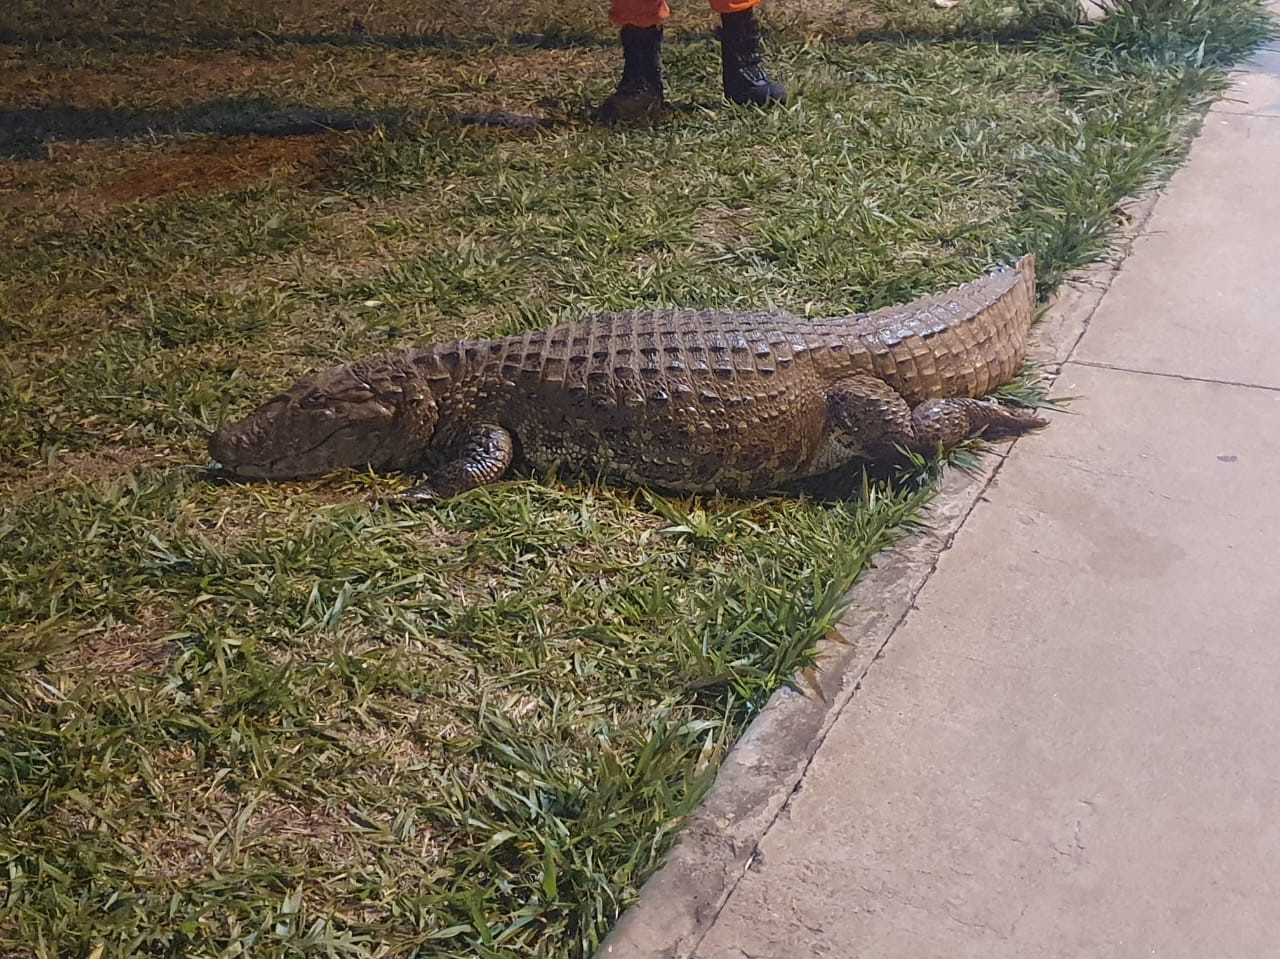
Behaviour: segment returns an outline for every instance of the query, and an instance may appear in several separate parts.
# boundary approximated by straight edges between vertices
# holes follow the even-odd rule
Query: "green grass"
[[[0,127],[0,175],[0,532],[0,955],[17,957],[588,956],[651,871],[728,748],[772,692],[806,666],[867,559],[918,520],[934,469],[916,462],[894,482],[853,478],[845,498],[669,499],[603,484],[524,476],[429,509],[389,501],[404,480],[360,475],[279,487],[216,484],[204,473],[203,432],[304,370],[384,347],[449,336],[508,332],[599,309],[646,305],[774,305],[812,314],[871,308],[966,279],[1029,248],[1040,256],[1043,291],[1108,247],[1123,200],[1165,176],[1179,160],[1194,109],[1223,87],[1222,69],[1266,29],[1258,3],[1125,2],[1112,22],[1082,31],[1062,4],[972,2],[946,13],[910,3],[773,5],[769,50],[795,101],[771,114],[722,106],[705,11],[683,8],[666,55],[673,115],[653,130],[599,131],[585,116],[613,84],[617,56],[599,5],[509,3],[371,6],[359,31],[337,4],[120,4],[21,2],[0,26],[0,88],[19,113]],[[540,126],[492,129],[459,120],[488,110],[538,118]],[[1006,388],[1009,400],[1037,403],[1033,378]]]

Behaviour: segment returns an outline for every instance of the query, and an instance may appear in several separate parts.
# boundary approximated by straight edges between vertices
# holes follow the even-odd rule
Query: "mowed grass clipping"
[[[215,483],[205,472],[204,433],[302,372],[367,352],[448,337],[505,333],[608,307],[773,305],[813,315],[872,308],[961,281],[1029,249],[1040,255],[1043,290],[1105,250],[1122,202],[1172,169],[1194,108],[1223,87],[1222,68],[1266,31],[1253,0],[1125,2],[1105,25],[1078,29],[1070,5],[969,3],[947,12],[905,3],[772,5],[768,47],[794,102],[769,114],[722,105],[706,11],[682,8],[666,52],[672,115],[656,129],[601,131],[587,114],[615,83],[619,56],[601,7],[585,4],[376,4],[356,14],[333,2],[294,5],[18,3],[0,19],[0,246],[0,955],[18,957],[587,957],[651,871],[732,743],[772,692],[806,666],[860,569],[920,517],[928,485],[853,479],[847,498],[678,499],[579,480],[523,476],[428,509],[390,502],[403,479],[352,475],[280,487]]]

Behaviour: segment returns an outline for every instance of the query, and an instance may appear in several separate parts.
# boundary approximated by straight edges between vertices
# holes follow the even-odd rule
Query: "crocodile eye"
[[[330,408],[332,404],[332,396],[317,392],[304,394],[299,402],[299,406],[303,409],[309,411],[326,410]]]

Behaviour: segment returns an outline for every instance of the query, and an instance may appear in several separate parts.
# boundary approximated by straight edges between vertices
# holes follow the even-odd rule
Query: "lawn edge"
[[[850,606],[831,636],[818,643],[814,685],[788,685],[777,690],[724,760],[705,799],[686,824],[660,869],[643,884],[638,901],[623,914],[596,954],[599,959],[684,959],[692,955],[755,858],[757,845],[773,822],[782,815],[822,742],[894,636],[927,581],[1019,441],[993,448],[972,473],[950,468],[927,509],[926,526],[880,554],[847,594]],[[1053,294],[1047,311],[1032,333],[1030,358],[1042,365],[1047,387],[1055,381],[1149,219],[1164,186],[1123,204],[1124,220],[1107,257],[1072,273]]]

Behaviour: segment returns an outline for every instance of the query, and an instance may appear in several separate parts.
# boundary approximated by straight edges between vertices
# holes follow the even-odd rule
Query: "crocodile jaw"
[[[370,442],[375,432],[351,425],[344,426],[318,439],[308,437],[309,431],[293,431],[287,417],[281,417],[276,424],[255,413],[244,420],[219,429],[209,439],[209,454],[230,475],[248,479],[279,480],[314,478],[340,469],[372,466],[381,459],[375,444]]]
[[[285,393],[272,399],[243,419],[218,429],[209,437],[209,454],[228,474],[249,479],[281,480],[314,478],[342,469],[398,470],[416,466],[424,457],[434,426],[434,407],[420,391],[380,390],[347,367],[339,367],[302,379]]]

